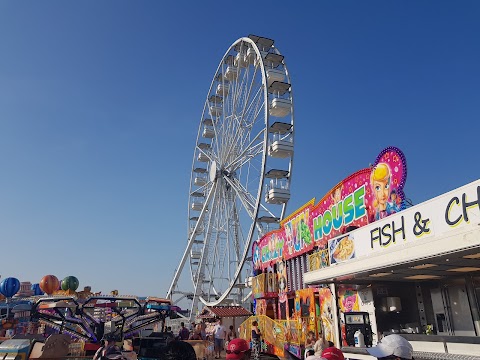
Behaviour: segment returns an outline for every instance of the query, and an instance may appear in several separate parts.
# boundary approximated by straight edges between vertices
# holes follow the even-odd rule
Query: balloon
[[[69,290],[75,291],[78,287],[79,286],[79,282],[77,278],[74,276],[67,276],[62,280],[61,285],[62,290],[66,291]]]
[[[36,283],[31,285],[31,291],[32,289],[35,296],[39,295],[43,295],[44,293],[41,289],[38,283]]]
[[[20,287],[20,283],[18,279],[11,277],[7,278],[5,278],[0,284],[0,293],[4,295],[5,297],[9,298],[13,296],[19,291]]]
[[[39,284],[40,289],[46,293],[46,294],[51,295],[57,290],[59,289],[59,285],[60,285],[59,281],[57,277],[53,275],[45,275],[41,280]]]

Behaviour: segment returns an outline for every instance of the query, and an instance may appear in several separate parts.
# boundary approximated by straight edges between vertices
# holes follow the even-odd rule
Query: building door
[[[456,285],[431,290],[431,296],[437,334],[442,335],[471,336],[476,336],[472,316],[472,314],[465,286]]]
[[[448,293],[451,312],[451,316],[453,328],[454,335],[459,336],[475,336],[475,330],[472,317],[472,314],[466,290],[465,286],[452,286],[447,288]]]

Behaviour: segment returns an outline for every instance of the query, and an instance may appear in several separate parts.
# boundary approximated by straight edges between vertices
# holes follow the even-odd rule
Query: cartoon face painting
[[[334,205],[340,202],[342,197],[341,198],[342,188],[343,188],[341,184],[340,186],[336,187],[334,191],[331,196],[332,198],[333,205]]]
[[[371,184],[374,197],[375,219],[376,220],[383,218],[386,216],[387,203],[390,199],[391,174],[389,166],[385,163],[380,163],[373,168],[371,175]]]

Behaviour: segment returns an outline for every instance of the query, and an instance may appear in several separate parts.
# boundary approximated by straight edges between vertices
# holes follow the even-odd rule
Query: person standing
[[[206,331],[206,325],[204,321],[203,320],[200,324],[201,334],[203,340],[206,340],[207,336]]]
[[[181,322],[181,328],[178,336],[179,340],[188,340],[190,335],[190,331],[185,327],[184,322]]]
[[[367,352],[378,359],[403,360],[413,360],[413,347],[406,339],[401,336],[397,334],[390,334],[392,335],[385,336],[375,347],[367,348]]]
[[[214,337],[215,355],[216,353],[215,358],[218,359],[221,357],[221,352],[224,346],[224,340],[225,342],[227,332],[225,326],[222,325],[222,321],[220,318],[214,328]]]
[[[189,339],[190,340],[203,340],[202,336],[201,335],[201,330],[200,325],[199,323],[191,333]]]
[[[255,360],[259,360],[260,356],[261,342],[261,332],[259,328],[258,327],[258,321],[254,320],[251,327],[252,331],[252,337],[251,335],[252,341],[252,349],[253,359]]]
[[[237,338],[237,335],[234,329],[234,327],[235,326],[231,325],[229,326],[229,330],[227,334],[226,342],[225,346],[228,347],[228,343],[235,338]]]

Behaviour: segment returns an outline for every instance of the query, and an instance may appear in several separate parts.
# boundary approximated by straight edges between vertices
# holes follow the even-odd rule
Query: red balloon
[[[59,289],[60,282],[59,281],[57,277],[53,275],[45,275],[41,280],[39,284],[40,287],[42,291],[49,295],[51,295],[56,291]]]

